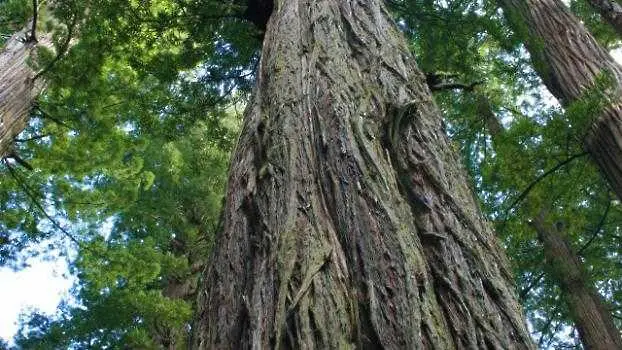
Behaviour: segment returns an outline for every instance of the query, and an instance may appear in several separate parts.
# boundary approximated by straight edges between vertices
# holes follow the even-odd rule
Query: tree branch
[[[66,128],[71,129],[73,129],[72,128],[62,121],[54,117],[53,117],[41,108],[38,103],[33,104],[33,108],[39,112],[41,117],[44,119],[48,119]]]
[[[19,143],[24,143],[30,141],[38,140],[43,138],[51,136],[50,134],[43,134],[39,135],[36,135],[29,138],[24,139],[14,138],[14,140],[12,141]]]
[[[83,247],[81,242],[74,236],[60,225],[51,215],[50,216],[42,205],[41,205],[31,189],[25,182],[17,173],[10,163],[6,162],[4,159],[3,161],[10,173],[17,183],[19,185],[35,207],[50,221],[52,225],[58,229],[67,237],[81,248]]]
[[[45,68],[40,71],[33,77],[33,81],[37,80],[41,76],[51,70],[56,63],[61,59],[64,54],[68,51],[75,27],[77,24],[78,16],[74,14],[72,21],[68,28],[67,36],[64,41],[59,48],[59,51],[56,56]]]
[[[37,42],[36,33],[36,28],[38,19],[38,7],[37,0],[32,0],[33,15],[32,20],[32,26],[30,36],[25,40],[28,42]]]
[[[509,212],[526,197],[533,188],[546,177],[568,164],[574,160],[582,157],[587,155],[587,152],[581,152],[583,153],[576,154],[561,162],[549,170],[539,176],[526,187],[520,194],[505,211],[504,216],[506,221]]]
[[[597,226],[593,232],[591,238],[577,251],[577,255],[582,255],[583,252],[589,247],[603,227],[611,207],[611,201],[609,197],[608,203],[606,208],[602,216],[601,217]]]
[[[521,291],[519,295],[519,300],[524,301],[527,296],[527,295],[535,286],[535,285],[539,283],[545,275],[545,274],[546,273],[542,272],[540,274],[533,279],[531,281],[528,286],[521,290]]]
[[[37,197],[34,192],[18,174],[12,166],[5,159],[3,161],[12,177],[22,189],[28,198],[32,203],[44,216],[44,217],[50,221],[52,225],[78,246],[79,248],[89,252],[99,259],[106,260],[110,260],[110,258],[86,245],[65,229],[49,214],[47,212],[36,197]]]

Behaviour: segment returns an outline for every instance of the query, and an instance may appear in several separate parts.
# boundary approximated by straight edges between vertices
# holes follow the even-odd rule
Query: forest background
[[[28,63],[45,88],[30,108],[25,130],[11,137],[10,147],[2,150],[0,193],[0,265],[18,270],[33,256],[63,256],[75,281],[67,300],[53,314],[29,313],[22,316],[15,342],[19,348],[116,347],[127,346],[139,348],[183,347],[189,337],[198,280],[222,224],[220,218],[229,162],[241,123],[242,113],[254,85],[263,32],[255,14],[241,2],[152,0],[148,1],[52,1],[0,0],[0,37],[4,44],[36,34],[40,41]],[[580,348],[581,341],[566,296],[537,230],[549,226],[562,235],[586,272],[586,284],[597,290],[618,328],[622,325],[622,273],[620,220],[622,212],[618,198],[584,151],[585,124],[608,97],[613,84],[605,72],[582,98],[562,108],[543,86],[526,49],[527,32],[509,24],[494,1],[419,1],[387,1],[412,49],[445,118],[445,129],[469,172],[471,186],[511,260],[517,292],[528,319],[534,342],[541,348]],[[620,35],[587,0],[573,0],[566,3],[606,50],[620,47]],[[546,225],[537,225],[544,212]]]

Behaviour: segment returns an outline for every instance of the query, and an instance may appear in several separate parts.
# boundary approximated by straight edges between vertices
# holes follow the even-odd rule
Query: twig
[[[50,134],[42,134],[40,135],[36,135],[29,138],[23,139],[16,138],[12,141],[19,143],[22,143],[30,141],[38,140],[43,138],[51,136]]]
[[[539,176],[526,187],[520,194],[504,212],[504,226],[507,221],[507,217],[510,211],[525,198],[534,187],[541,181],[549,175],[553,173],[574,160],[582,157],[588,154],[586,151],[582,153],[576,154],[559,163],[555,166]]]
[[[73,129],[72,128],[62,121],[52,116],[41,108],[38,103],[35,103],[33,107],[33,108],[39,112],[42,118],[51,120],[52,121],[56,123],[69,129]]]
[[[39,202],[36,197],[31,191],[32,191],[29,187],[17,173],[10,163],[3,161],[9,171],[11,175],[22,189],[27,196],[31,201],[34,206],[52,223],[52,225],[58,229],[72,241],[81,247],[81,242],[65,229],[52,217],[47,212]]]
[[[536,284],[540,282],[540,281],[544,276],[545,274],[546,273],[542,272],[530,282],[528,286],[521,290],[521,291],[519,295],[519,299],[523,302],[529,292]]]
[[[30,37],[26,39],[29,42],[37,42],[36,34],[36,30],[38,13],[38,7],[37,0],[32,0],[33,13],[32,24],[31,32]]]
[[[608,203],[606,208],[597,226],[593,232],[591,238],[578,250],[577,255],[582,255],[582,254],[591,244],[595,239],[603,227],[611,207],[611,201],[608,195]]]
[[[17,173],[10,163],[3,161],[10,173],[17,183],[19,185],[35,207],[51,222],[51,224],[59,230],[80,248],[85,250],[89,252],[103,260],[109,259],[102,254],[94,250],[90,247],[85,245],[69,232],[65,229],[50,215],[47,212],[39,202],[34,192]]]

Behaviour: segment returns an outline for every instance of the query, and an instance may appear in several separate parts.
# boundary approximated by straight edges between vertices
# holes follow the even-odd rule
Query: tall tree
[[[14,138],[25,129],[29,119],[29,114],[36,98],[44,87],[43,79],[34,79],[37,71],[32,66],[31,61],[38,45],[42,45],[46,47],[51,47],[51,41],[49,35],[40,35],[35,38],[35,32],[32,28],[34,22],[26,28],[12,35],[0,52],[0,157],[4,157],[9,153]]]
[[[281,1],[255,3],[275,7],[266,30],[256,90],[246,110],[242,133],[232,162],[224,215],[224,231],[216,238],[216,246],[199,295],[198,316],[194,329],[194,348],[248,348],[252,347],[321,348],[355,347],[368,348],[533,348],[515,297],[503,253],[475,203],[458,160],[443,130],[441,117],[403,39],[381,1]]]
[[[586,349],[622,349],[622,339],[619,331],[615,326],[610,312],[603,303],[600,295],[590,284],[585,270],[582,263],[561,234],[561,226],[545,222],[545,212],[533,219],[533,224],[544,247],[544,251],[549,268],[549,272],[559,284],[563,298],[568,305],[571,315],[574,320],[583,344]]]
[[[606,22],[610,24],[619,35],[622,35],[622,7],[619,3],[614,0],[588,0],[589,4],[597,11]]]
[[[523,201],[521,210],[530,220],[531,224],[536,231],[538,240],[542,248],[546,263],[543,270],[548,276],[559,288],[561,292],[561,297],[565,303],[572,321],[577,329],[583,345],[588,349],[614,349],[622,347],[622,339],[619,332],[615,326],[611,312],[594,286],[588,275],[584,265],[579,256],[571,247],[563,234],[568,229],[563,220],[556,221],[552,211],[548,208],[555,208],[556,189],[547,188],[547,196],[541,196],[528,190]],[[481,95],[479,104],[496,152],[502,156],[507,156],[508,149],[521,149],[520,145],[508,135],[494,113],[487,98]],[[531,178],[538,173],[542,174],[547,172],[541,171],[535,166],[527,177]],[[570,205],[569,201],[564,201],[565,205]],[[568,171],[565,176],[571,176]],[[536,201],[529,201],[532,197]]]
[[[560,0],[499,0],[509,21],[517,32],[524,40],[534,63],[534,67],[551,93],[564,105],[568,107],[574,102],[580,101],[590,89],[601,88],[605,94],[610,94],[611,87],[615,90],[612,98],[607,97],[596,103],[592,114],[572,125],[577,130],[586,130],[584,137],[585,148],[608,181],[619,198],[622,198],[622,169],[618,166],[622,160],[622,108],[620,104],[620,88],[622,80],[622,69]],[[598,86],[599,78],[602,82],[606,76],[612,76],[613,86]]]

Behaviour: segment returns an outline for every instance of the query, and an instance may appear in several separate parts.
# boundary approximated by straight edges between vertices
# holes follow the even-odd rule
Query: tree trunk
[[[12,146],[14,138],[26,128],[30,116],[30,112],[36,98],[42,90],[44,86],[42,79],[33,79],[36,73],[28,63],[38,44],[51,47],[51,42],[46,35],[40,36],[38,41],[28,40],[30,29],[25,29],[11,36],[0,53],[0,158],[6,156]]]
[[[561,290],[562,296],[566,302],[579,333],[582,343],[586,349],[609,350],[622,349],[622,339],[619,331],[615,326],[610,312],[604,305],[601,297],[591,284],[587,277],[581,261],[568,244],[557,229],[546,224],[543,214],[532,222],[538,233],[538,237],[543,245],[549,273],[556,281]]]
[[[604,73],[612,74],[616,83],[616,89],[620,89],[622,78],[622,69],[560,0],[498,0],[516,31],[521,33],[527,41],[526,45],[532,58],[536,70],[549,90],[563,105],[567,106],[581,98],[586,90],[593,86],[597,77]],[[613,102],[604,108],[598,115],[594,115],[584,140],[584,146],[620,199],[622,199],[622,103],[618,90]]]
[[[614,0],[587,0],[590,4],[601,16],[605,21],[611,25],[618,34],[622,36],[622,6]]]
[[[255,94],[246,111],[243,130],[232,162],[224,215],[224,230],[216,240],[216,246],[200,289],[192,348],[208,349],[287,348],[383,348],[394,349],[533,348],[514,292],[506,258],[475,203],[458,158],[443,131],[441,117],[409,50],[380,0],[278,0],[267,27]]]

